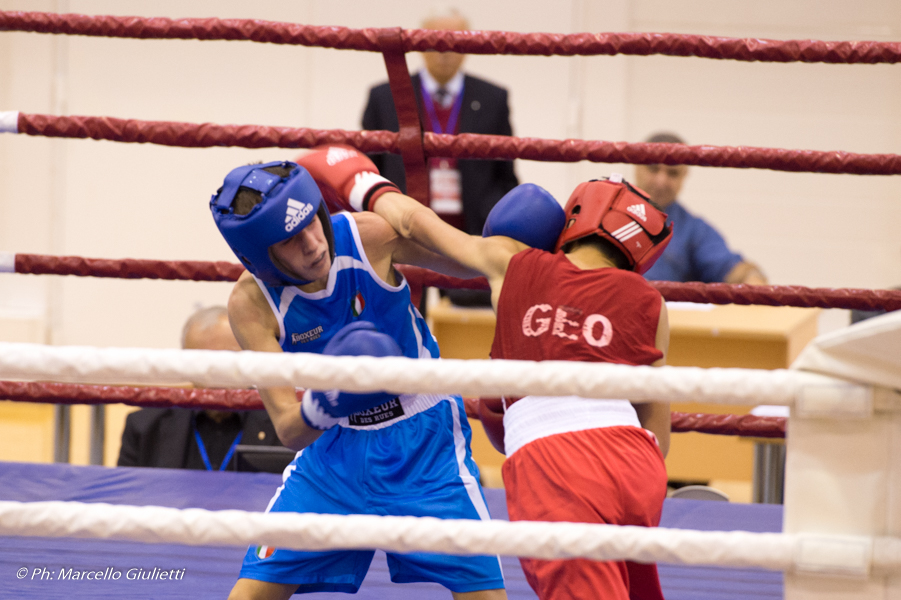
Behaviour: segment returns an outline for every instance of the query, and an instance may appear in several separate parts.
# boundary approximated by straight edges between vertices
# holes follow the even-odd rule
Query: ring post
[[[834,386],[810,386],[802,391],[791,410],[786,437],[784,532],[802,536],[805,541],[796,548],[794,567],[785,574],[785,600],[811,600],[827,597],[831,600],[881,600],[901,597],[901,576],[892,567],[894,555],[884,549],[897,546],[901,533],[901,355],[896,351],[901,330],[901,312],[884,315],[816,339],[801,353],[793,368],[839,377]]]

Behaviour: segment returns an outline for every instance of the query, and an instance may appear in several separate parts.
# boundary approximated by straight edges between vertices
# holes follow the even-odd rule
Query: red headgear
[[[566,224],[558,239],[555,250],[559,251],[566,244],[591,235],[597,235],[609,241],[625,255],[633,271],[642,274],[652,266],[672,238],[672,226],[666,224],[666,215],[654,206],[644,192],[614,177],[613,180],[594,180],[580,184],[573,192],[565,208]]]

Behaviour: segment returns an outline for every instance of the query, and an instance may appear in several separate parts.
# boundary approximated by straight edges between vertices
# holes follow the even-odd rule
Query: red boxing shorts
[[[640,428],[629,426],[615,426],[555,434],[534,440],[523,446],[504,462],[503,471],[510,520],[579,522],[653,527],[659,524],[667,481],[664,459],[650,433]],[[521,563],[527,579],[541,600],[600,598],[607,600],[663,600],[655,566],[624,562],[601,562],[584,559],[544,560],[522,558]]]

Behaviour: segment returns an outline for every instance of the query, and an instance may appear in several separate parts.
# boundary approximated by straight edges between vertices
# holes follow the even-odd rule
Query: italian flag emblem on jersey
[[[354,317],[359,317],[362,313],[365,307],[365,300],[361,293],[357,291],[357,293],[352,300],[352,313]]]
[[[258,546],[256,549],[256,554],[258,558],[262,559],[266,559],[272,556],[276,549],[272,547],[266,546]]]

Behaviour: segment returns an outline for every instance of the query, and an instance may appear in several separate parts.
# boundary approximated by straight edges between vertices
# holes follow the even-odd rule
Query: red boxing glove
[[[295,162],[306,169],[314,179],[320,189],[327,204],[345,209],[359,212],[373,209],[376,200],[383,194],[389,192],[400,192],[399,188],[389,180],[378,174],[378,170],[369,158],[352,147],[343,145],[329,145],[314,147],[312,152],[306,153],[298,157]]]

